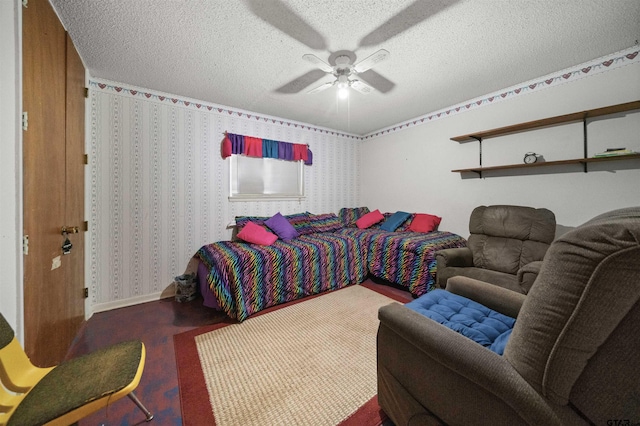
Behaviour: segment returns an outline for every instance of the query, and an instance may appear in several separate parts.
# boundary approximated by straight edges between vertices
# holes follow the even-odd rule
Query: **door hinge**
[[[24,111],[22,114],[22,129],[25,131],[29,130],[28,129],[28,112]]]
[[[88,298],[89,296],[89,289],[85,287],[83,290],[83,294],[84,298]]]
[[[28,6],[28,0],[22,0],[22,4],[24,8],[27,8]]]
[[[88,155],[89,154],[84,154],[83,157],[84,164],[87,165],[89,164]]]
[[[87,98],[89,97],[89,89],[85,87],[84,90],[84,97]]]
[[[29,245],[29,237],[28,235],[24,235],[23,238],[23,253],[24,255],[28,255]]]

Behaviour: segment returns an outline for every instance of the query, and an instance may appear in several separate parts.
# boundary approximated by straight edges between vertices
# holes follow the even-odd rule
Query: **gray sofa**
[[[377,353],[378,363],[378,399],[381,407],[397,426],[442,424],[457,425],[551,425],[618,424],[638,424],[640,419],[640,349],[637,328],[640,323],[640,207],[614,211],[591,220],[555,240],[545,255],[538,277],[527,295],[462,276],[450,278],[447,289],[517,319],[502,357],[454,331],[396,302],[380,309]]]
[[[496,205],[492,206],[480,206],[474,209],[470,217],[469,228],[470,232],[467,247],[441,250],[435,253],[437,265],[437,286],[444,289],[449,278],[459,275],[470,277],[526,294],[529,290],[538,272],[542,258],[555,236],[556,230],[555,215],[547,209],[505,205]]]

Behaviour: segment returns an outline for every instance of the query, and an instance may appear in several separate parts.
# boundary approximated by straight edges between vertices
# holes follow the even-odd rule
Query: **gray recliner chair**
[[[450,278],[447,289],[517,319],[502,356],[458,333],[398,303],[393,303],[380,309],[377,353],[378,363],[378,399],[381,407],[397,426],[442,424],[457,425],[576,425],[639,424],[640,420],[640,343],[637,330],[640,323],[640,206],[611,212],[597,217],[565,234],[552,243],[543,260],[539,274],[527,296],[500,287],[462,276]]]
[[[526,294],[534,281],[545,253],[555,236],[556,228],[555,216],[549,209],[506,205],[476,206],[471,215],[469,225],[470,234],[467,247],[447,249],[436,252],[437,270],[436,275],[438,287],[445,288],[449,278],[458,275],[470,277]]]

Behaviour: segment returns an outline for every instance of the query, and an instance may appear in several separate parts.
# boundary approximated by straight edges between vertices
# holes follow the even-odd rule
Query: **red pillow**
[[[237,237],[247,242],[256,244],[265,245],[271,245],[276,241],[278,237],[274,234],[268,231],[261,226],[249,221],[242,229],[237,235]]]
[[[415,214],[411,223],[409,227],[409,231],[416,232],[421,232],[426,233],[434,231],[440,223],[442,218],[434,215],[426,214]]]
[[[356,222],[356,226],[361,229],[367,228],[383,220],[385,218],[377,208],[376,210],[368,213],[359,218]]]

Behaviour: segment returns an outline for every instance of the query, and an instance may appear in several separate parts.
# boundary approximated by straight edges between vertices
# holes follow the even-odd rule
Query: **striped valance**
[[[313,157],[310,149],[304,144],[297,144],[235,134],[229,133],[225,133],[225,137],[222,143],[222,157],[226,158],[233,154],[240,154],[253,157],[272,158],[293,161],[304,161],[305,164],[311,165]]]

